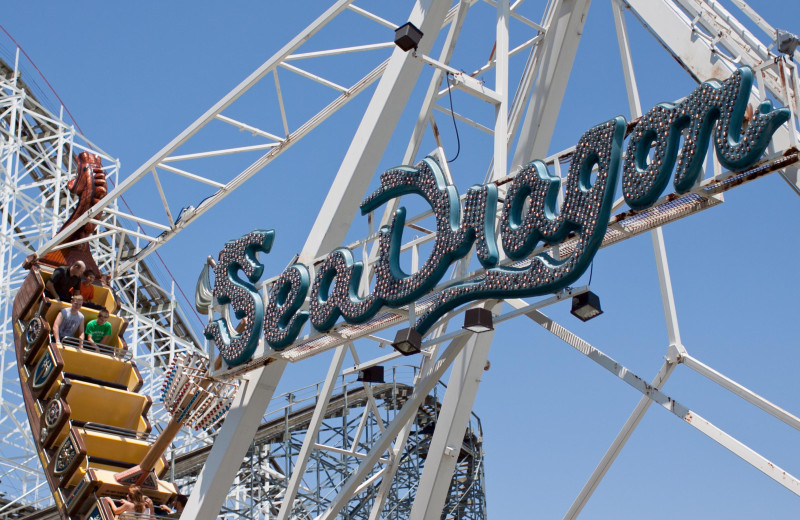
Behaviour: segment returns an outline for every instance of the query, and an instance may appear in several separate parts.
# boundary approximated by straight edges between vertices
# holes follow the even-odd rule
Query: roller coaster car
[[[13,319],[16,351],[23,397],[37,450],[63,520],[113,520],[114,516],[101,497],[124,498],[128,491],[128,484],[118,481],[118,474],[139,464],[152,445],[151,425],[146,416],[153,402],[149,396],[139,394],[143,381],[122,336],[128,323],[113,313],[108,317],[113,330],[108,344],[92,344],[87,340],[82,343],[76,338],[62,338],[62,343],[55,343],[50,334],[55,319],[60,311],[70,305],[46,297],[43,289],[53,270],[34,263],[14,302]],[[141,490],[157,504],[165,504],[178,492],[174,485],[160,479],[169,466],[162,455]],[[92,301],[114,313],[119,308],[112,292],[108,288],[96,286]],[[85,323],[97,317],[98,310],[82,307]]]

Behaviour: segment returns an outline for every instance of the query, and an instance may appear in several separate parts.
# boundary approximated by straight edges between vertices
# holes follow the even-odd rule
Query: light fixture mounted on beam
[[[776,40],[778,51],[791,58],[794,54],[798,46],[800,46],[800,37],[790,32],[779,29],[776,30]]]
[[[413,328],[406,328],[398,331],[392,345],[395,350],[406,356],[415,354],[421,352],[421,348],[422,336]]]
[[[594,293],[590,291],[572,297],[572,307],[570,313],[585,322],[598,316],[604,312],[601,309],[599,297]]]
[[[395,30],[395,38],[394,43],[405,52],[407,52],[412,49],[416,50],[423,35],[422,31],[410,22],[409,21]]]
[[[356,381],[372,383],[385,383],[384,374],[384,367],[381,365],[371,366],[360,371]]]
[[[494,329],[493,326],[493,317],[491,311],[482,307],[475,308],[469,309],[464,313],[464,323],[462,328],[477,333],[487,332]]]

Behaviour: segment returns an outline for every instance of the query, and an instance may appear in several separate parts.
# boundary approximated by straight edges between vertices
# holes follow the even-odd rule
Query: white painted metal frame
[[[414,53],[404,54],[397,50],[347,87],[299,67],[300,60],[346,53],[381,51],[393,47],[386,42],[304,53],[298,52],[303,43],[348,8],[373,23],[392,28],[392,22],[340,0],[127,179],[77,223],[37,249],[40,254],[63,245],[63,238],[104,211],[116,221],[99,221],[110,238],[121,232],[143,243],[125,262],[113,257],[110,262],[124,283],[137,283],[140,262],[371,84],[380,81],[299,259],[311,265],[342,242],[422,66],[435,69],[403,162],[414,162],[428,126],[436,134],[434,111],[451,113],[436,102],[455,88],[493,106],[495,113],[493,129],[459,113],[454,117],[493,136],[490,179],[499,182],[532,158],[546,155],[590,3],[586,0],[550,2],[539,25],[516,12],[522,2],[486,1],[498,11],[495,55],[482,69],[466,74],[450,61],[467,13],[476,0],[459,2],[448,12],[449,2],[418,0],[409,19],[422,26],[425,34],[436,34],[443,26],[448,30],[439,59],[431,58],[429,39]],[[491,334],[475,335],[459,330],[446,333],[444,325],[423,344],[422,373],[411,398],[391,423],[385,425],[382,439],[368,454],[358,453],[351,447],[322,446],[313,439],[334,382],[338,376],[398,358],[396,353],[361,362],[344,325],[333,332],[341,339],[308,355],[337,348],[301,453],[295,462],[279,517],[288,519],[311,450],[339,450],[362,460],[360,467],[341,488],[322,518],[334,518],[346,503],[381,476],[385,479],[369,518],[379,518],[395,462],[406,441],[411,418],[429,390],[451,366],[452,373],[437,429],[413,510],[412,518],[438,518],[467,415],[471,411],[480,373],[491,345]],[[625,12],[631,11],[697,80],[726,77],[738,64],[750,65],[759,72],[758,100],[768,93],[793,108],[792,126],[777,133],[770,161],[797,141],[798,86],[797,69],[788,63],[775,63],[766,46],[714,0],[612,0],[632,119],[642,114],[625,26]],[[662,385],[681,362],[798,430],[800,419],[690,356],[681,342],[660,220],[635,229],[621,220],[611,224],[605,246],[647,230],[651,231],[668,333],[666,360],[650,385],[537,310],[545,305],[559,301],[586,288],[534,302],[510,301],[513,310],[504,313],[493,301],[496,325],[524,314],[644,395],[565,517],[575,519],[653,401],[657,403],[799,495],[800,482],[661,391]],[[216,442],[187,507],[187,514],[196,518],[214,518],[228,495],[233,478],[288,361],[297,361],[290,351],[263,366],[269,354],[262,348],[256,367],[245,374],[245,387]],[[292,130],[283,100],[279,69],[322,85],[336,94],[333,101],[308,121]],[[281,115],[278,130],[263,128],[224,113],[237,99],[272,72]],[[263,142],[201,152],[178,153],[199,132],[214,121],[257,135]],[[121,194],[152,173],[164,211],[164,220],[137,217],[112,206]],[[161,181],[167,173],[213,189],[211,196],[176,220],[173,210],[187,204],[167,193]],[[216,179],[191,171],[191,161],[253,153],[260,156],[230,179]],[[718,182],[726,176],[714,162],[714,173],[703,180],[693,191],[704,199],[698,210],[723,202]],[[152,337],[151,344],[173,336],[159,324],[141,315],[131,329],[137,338]],[[515,96],[509,90],[509,57],[527,49],[531,51]],[[393,311],[397,319],[362,336],[383,345],[389,342],[377,334],[386,327],[412,322],[418,310],[413,306]],[[509,49],[508,20],[521,20],[534,34],[521,46]],[[423,233],[406,246],[418,266],[419,246],[434,239],[434,234],[415,224],[429,213],[408,220]],[[365,287],[375,258],[374,226],[369,237],[358,243],[368,261]],[[779,172],[796,191],[800,189],[796,161]],[[733,0],[765,33],[773,30],[743,2]],[[475,78],[495,68],[495,87],[489,88]],[[191,345],[174,342],[151,356],[168,355]],[[454,280],[476,275],[464,264],[454,268]],[[341,370],[346,351],[352,352],[356,366]],[[550,157],[555,169],[571,149]],[[442,87],[445,73],[454,75],[453,86]],[[389,204],[381,222],[385,223],[398,203]],[[448,156],[437,137],[437,154],[444,159]],[[19,198],[19,204],[37,205],[37,199]],[[512,141],[518,136],[518,145],[509,164]],[[138,302],[134,299],[127,308],[134,313]],[[266,292],[274,278],[259,286]],[[315,339],[311,332],[299,341]]]
[[[90,151],[103,155],[109,178],[114,181],[118,168],[114,161],[76,133],[72,127],[44,109],[19,82],[19,54],[10,73],[0,78],[0,207],[3,216],[0,225],[0,297],[3,319],[0,335],[0,412],[0,480],[17,493],[6,493],[15,499],[0,508],[0,515],[12,514],[27,507],[45,505],[52,500],[32,441],[21,393],[14,346],[12,316],[12,301],[28,272],[20,268],[23,260],[50,237],[69,214],[74,201],[66,188],[67,181],[75,174],[72,156],[82,151]]]
[[[690,359],[681,343],[661,228],[651,230],[667,324],[670,355],[651,386],[602,353],[520,301],[511,302],[518,309],[502,318],[524,313],[643,393],[643,398],[567,515],[571,519],[577,515],[643,416],[651,402],[655,401],[795,492],[799,490],[797,479],[776,470],[774,465],[661,392],[660,388],[680,361]],[[449,463],[459,448],[463,429],[463,419],[471,409],[477,386],[477,375],[483,367],[491,340],[489,334],[456,356],[452,355],[453,343],[442,357],[437,358],[437,346],[449,337],[458,338],[464,333],[450,333],[426,342],[428,351],[423,361],[424,370],[440,368],[452,361],[462,368],[454,371],[431,449],[437,456],[428,458],[411,518],[439,518],[452,467]],[[585,2],[577,6],[554,2],[548,10],[544,36],[529,63],[536,72],[526,77],[537,78],[514,161],[516,168],[546,150],[589,4]],[[416,59],[437,69],[404,160],[411,163],[418,150],[419,137],[430,117],[434,96],[443,74],[453,74],[456,79],[454,86],[496,106],[495,130],[485,129],[495,135],[493,179],[502,179],[506,174],[506,153],[510,146],[507,81],[507,34],[508,4],[499,2],[496,72],[498,80],[493,91],[447,64],[468,4],[458,3],[441,60],[431,59],[423,52],[413,53]],[[405,410],[388,426],[382,442],[365,457],[360,468],[344,485],[322,518],[332,518],[350,500],[379,476],[384,476],[383,495],[391,473],[391,465],[374,474],[372,469],[387,448],[391,459],[405,440],[407,425],[402,422],[410,412]],[[332,209],[351,189],[340,177],[353,169],[348,163],[356,158],[349,153],[328,199],[321,212],[300,261],[312,265],[339,243],[330,235],[341,236],[353,217],[340,220],[331,217]],[[633,119],[641,115],[621,5],[614,3],[615,18]],[[795,420],[793,416],[695,361],[692,366],[713,379],[719,381],[791,423]],[[292,506],[292,489],[296,489],[311,450],[324,448],[313,442],[313,436],[307,437],[293,474],[287,501],[282,504],[279,518],[287,518]],[[354,338],[345,334],[337,350],[325,385],[330,386],[340,373],[345,345]],[[348,368],[347,373],[396,358],[395,353]],[[327,393],[323,393],[309,431],[313,432],[325,405]],[[405,246],[413,251],[416,266],[418,244],[434,237],[430,231],[425,236]],[[765,73],[762,79],[774,95],[779,95],[774,78]],[[401,320],[408,319],[413,323],[415,308],[396,311]],[[705,179],[698,188],[708,187],[724,176],[718,170],[715,176]],[[371,513],[371,518],[379,518],[382,502],[380,496]],[[431,380],[425,379],[415,387],[416,400],[421,399],[416,390],[424,390]],[[724,44],[720,40],[708,42],[710,54],[716,52],[714,46]],[[354,190],[358,196],[353,198],[353,208],[363,196],[362,190]],[[547,20],[560,20],[561,25],[549,28]],[[711,204],[722,202],[721,194],[715,193]],[[363,246],[374,240],[374,236],[353,246]],[[261,289],[268,289],[273,279],[262,282]],[[366,334],[383,345],[388,341]],[[309,244],[323,244],[327,247],[310,248]],[[356,142],[364,142],[366,137],[357,135]],[[461,121],[472,123],[470,119],[459,115]],[[394,208],[391,204],[382,222]],[[317,255],[304,254],[316,248]],[[416,406],[413,398],[406,406]],[[514,115],[522,113],[515,106]],[[336,333],[342,336],[345,326]],[[394,448],[389,449],[394,437]]]
[[[166,220],[150,220],[156,223],[155,231],[145,231],[142,238],[148,242],[132,256],[116,268],[119,273],[124,272],[168,241],[178,232],[240,186],[247,180],[381,77],[387,63],[378,61],[369,73],[355,79],[348,88],[304,71],[288,62],[342,53],[365,52],[391,47],[385,43],[307,53],[296,52],[323,27],[350,6],[353,0],[338,0],[313,23],[262,65],[118,186],[83,217],[38,249],[40,255],[58,246],[63,239],[128,190],[151,174],[158,188]],[[285,115],[287,110],[282,98],[277,68],[296,73],[333,90],[339,94],[333,101],[311,118],[294,129],[290,129]],[[271,73],[273,74],[276,94],[282,116],[283,137],[277,132],[263,129],[223,114],[239,98]],[[263,144],[184,154],[177,153],[195,135],[215,120],[268,140]],[[232,155],[251,151],[267,151],[238,174],[223,182],[179,168],[173,164],[182,161]],[[163,191],[159,176],[163,172],[180,176],[191,181],[214,188],[213,192],[195,207],[179,195],[169,195]],[[359,8],[352,8],[367,20],[384,26],[392,24]],[[174,208],[187,207],[179,221],[173,218]]]
[[[67,182],[76,175],[74,157],[83,150],[100,155],[109,185],[118,184],[119,162],[76,131],[74,125],[65,121],[63,108],[58,116],[52,114],[20,83],[19,55],[11,74],[0,78],[0,209],[2,216],[0,227],[0,295],[4,317],[0,337],[0,474],[5,494],[15,499],[0,508],[0,517],[17,514],[32,507],[39,508],[53,502],[31,437],[30,428],[23,403],[15,358],[11,314],[13,299],[28,273],[21,266],[24,259],[51,238],[70,214],[76,201],[67,188]],[[164,371],[175,354],[187,349],[197,349],[191,337],[179,337],[173,327],[188,320],[177,307],[174,289],[163,289],[160,282],[150,278],[144,264],[138,264],[133,272],[114,280],[118,296],[123,298],[121,315],[129,322],[127,340],[144,379],[144,393],[156,395],[162,383]],[[117,217],[123,215],[114,200],[93,222],[108,230],[71,244],[87,241],[102,272],[112,272],[127,236],[135,236],[137,231],[121,226]],[[166,303],[144,316],[135,301],[128,301],[127,296],[156,291]],[[168,418],[161,406],[155,405],[151,417],[157,423]],[[177,442],[189,448],[201,439],[192,436],[184,436]],[[32,77],[25,77],[26,84],[37,81]]]

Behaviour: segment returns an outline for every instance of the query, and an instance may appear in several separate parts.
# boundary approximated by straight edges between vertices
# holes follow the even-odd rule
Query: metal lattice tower
[[[96,146],[38,102],[19,69],[2,64],[3,141],[2,154],[4,226],[0,235],[3,241],[3,311],[6,316],[2,334],[3,377],[0,381],[4,418],[0,420],[0,451],[4,499],[0,504],[0,518],[16,518],[47,508],[52,501],[30,434],[19,390],[19,379],[13,359],[13,333],[10,325],[11,303],[27,272],[21,268],[23,260],[51,237],[69,215],[75,200],[66,187],[76,168],[74,158],[81,150],[99,154]],[[188,349],[195,349],[196,340],[176,301],[174,284],[162,286],[146,262],[137,262],[115,279],[115,289],[123,304],[120,314],[129,321],[126,337],[144,379],[143,394],[158,396],[165,370],[175,356]],[[262,438],[248,455],[225,504],[226,518],[256,518],[280,501],[254,502],[253,498],[269,495],[260,487],[267,483],[274,494],[285,488],[285,476],[275,482],[275,471],[258,461],[276,458],[275,452],[290,465],[297,453],[304,431],[301,424],[278,434],[280,443],[269,437]],[[469,487],[460,491],[454,486],[451,518],[484,518],[485,504],[479,425],[474,426],[473,451],[461,461],[463,469],[454,481]],[[109,207],[102,225],[112,232],[90,241],[93,255],[102,271],[113,272],[117,263],[137,251],[137,229],[122,228],[114,214],[119,211],[117,202]],[[189,491],[201,467],[184,461],[205,460],[214,436],[185,430],[174,442],[169,454],[176,465],[171,474]],[[326,461],[324,456],[309,465],[309,471],[322,473],[331,478],[309,495],[298,496],[299,507],[324,504],[320,497],[320,489],[334,490],[351,468],[347,463]],[[421,467],[418,451],[408,453],[399,474],[406,480],[406,495],[393,497],[388,504],[396,519],[405,517]],[[359,414],[352,415],[365,402],[364,397],[335,412],[341,418],[339,424],[330,426],[330,434],[352,439],[359,430]],[[408,385],[390,385],[377,395],[387,415],[397,408],[398,395],[408,392]],[[265,416],[265,427],[274,413],[288,413],[315,398],[315,393]],[[103,163],[115,165],[105,170],[112,183],[117,184],[118,160],[100,152]],[[158,401],[151,410],[151,420],[157,425],[165,423],[168,417]],[[373,416],[366,425],[366,447],[379,429]],[[428,406],[420,420],[419,429],[430,423],[437,407]],[[419,434],[414,440],[425,445]]]
[[[325,510],[336,490],[353,470],[357,459],[347,456],[349,448],[367,452],[379,437],[385,422],[391,421],[413,390],[411,383],[418,372],[416,367],[396,366],[385,383],[366,384],[355,381],[353,376],[342,378],[334,391],[317,436],[317,444],[335,449],[314,451],[292,509],[292,518],[313,518]],[[274,402],[281,404],[266,414],[239,471],[220,518],[271,518],[278,514],[285,494],[289,477],[286,469],[293,466],[301,450],[323,382],[279,396]],[[440,408],[444,387],[439,384],[420,408],[415,420],[384,511],[384,518],[401,519],[408,518]],[[480,520],[487,517],[484,483],[484,456],[480,420],[474,414],[469,423],[442,519]],[[192,489],[211,448],[210,446],[177,456],[174,460],[173,474],[181,489]],[[348,504],[346,518],[368,519],[377,488],[356,498]],[[378,409],[380,420],[373,413]]]
[[[0,508],[0,518],[14,518],[22,512],[43,508],[52,501],[36,452],[30,439],[30,431],[19,388],[20,383],[14,357],[11,309],[14,296],[26,276],[21,263],[53,235],[70,214],[75,201],[66,185],[75,174],[77,154],[85,150],[100,155],[108,178],[114,184],[118,183],[119,162],[79,133],[72,124],[66,123],[63,108],[57,116],[39,102],[27,80],[36,83],[36,74],[22,76],[32,68],[21,66],[19,52],[11,63],[0,62],[0,133],[0,158],[2,225],[0,229],[0,291],[4,318],[0,335],[0,357],[2,364],[0,375],[0,404],[2,411],[0,422],[0,478],[4,500]],[[162,382],[164,369],[176,354],[196,347],[191,329],[177,305],[173,286],[163,282],[142,262],[115,280],[114,286],[124,305],[120,313],[130,323],[127,338],[145,382],[145,392],[154,396]],[[100,220],[112,232],[91,238],[90,247],[101,271],[112,272],[121,255],[135,248],[134,239],[121,231],[115,212],[119,206],[116,200]],[[152,415],[157,425],[164,417],[164,410],[155,405]],[[190,435],[191,442],[203,440]]]

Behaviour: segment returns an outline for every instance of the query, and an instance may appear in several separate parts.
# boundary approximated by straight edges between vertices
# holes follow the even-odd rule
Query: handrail
[[[125,512],[118,515],[117,520],[157,520],[161,519],[165,520],[175,518],[179,517],[168,516],[164,516],[144,513]]]
[[[82,344],[78,338],[72,337],[63,337],[61,340],[62,344],[79,349],[91,351],[128,361],[132,359],[133,353],[128,350],[101,343],[94,343],[84,340]]]
[[[81,425],[83,429],[103,433],[107,433],[149,442],[153,442],[158,437],[151,433],[137,431],[113,426],[90,422],[86,422]]]

